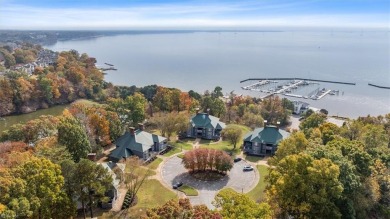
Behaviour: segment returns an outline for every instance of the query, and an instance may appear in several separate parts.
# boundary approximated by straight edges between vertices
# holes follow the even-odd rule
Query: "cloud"
[[[204,27],[236,27],[240,26],[251,27],[289,26],[294,27],[362,27],[389,28],[389,18],[388,14],[343,14],[285,13],[285,12],[305,3],[301,2],[280,4],[266,4],[263,2],[255,2],[249,1],[244,3],[214,4],[201,5],[175,4],[147,5],[122,7],[92,8],[47,8],[29,7],[21,5],[5,4],[0,9],[0,28],[5,29],[116,29],[150,27],[185,27],[189,28]],[[274,10],[274,14],[269,12]]]

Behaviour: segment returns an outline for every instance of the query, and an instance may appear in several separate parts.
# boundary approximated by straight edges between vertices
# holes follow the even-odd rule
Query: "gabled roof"
[[[226,127],[226,124],[220,121],[219,122],[219,118],[213,116],[206,113],[198,113],[191,118],[191,125],[194,127],[211,128],[218,129],[222,129]]]
[[[289,133],[274,126],[267,126],[263,128],[256,128],[254,131],[250,132],[244,136],[244,141],[256,142],[261,143],[265,143],[277,145],[280,141],[289,136]]]
[[[120,181],[117,177],[113,170],[113,169],[118,165],[112,162],[107,162],[109,163],[98,163],[99,166],[99,164],[101,165],[106,169],[111,176],[113,181],[112,182],[113,186],[117,189],[119,186]],[[121,166],[117,166],[123,171],[124,171],[124,167],[123,170]],[[121,165],[123,165],[122,163]]]
[[[136,130],[132,135],[128,130],[125,134],[118,138],[115,143],[117,147],[111,152],[110,157],[121,159],[124,157],[128,157],[134,155],[133,151],[137,151],[142,153],[150,149],[154,144],[156,142],[160,143],[166,140],[166,138],[164,137],[153,134],[140,130]]]

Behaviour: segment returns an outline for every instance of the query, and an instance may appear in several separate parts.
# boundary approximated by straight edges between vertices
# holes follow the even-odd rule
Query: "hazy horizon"
[[[92,0],[76,1],[70,1],[62,0],[58,1],[42,0],[33,1],[23,0],[0,0],[0,29],[7,29],[30,30],[36,29],[45,30],[112,30],[135,29],[154,29],[158,28],[169,29],[175,28],[184,29],[236,29],[245,28],[249,29],[260,28],[348,28],[369,29],[376,28],[389,29],[389,13],[390,3],[385,0],[359,0],[329,1],[325,0],[307,1],[275,0],[277,1],[255,0],[235,1],[231,0],[191,1],[168,0],[162,1],[152,0],[142,1],[136,0],[130,1],[124,0],[112,1],[104,0],[96,2]]]

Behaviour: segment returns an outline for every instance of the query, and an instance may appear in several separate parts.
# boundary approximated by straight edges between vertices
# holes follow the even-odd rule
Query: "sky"
[[[52,29],[58,30],[62,29],[71,30],[91,29],[95,30],[148,29],[158,28],[163,29],[226,28],[253,28],[286,27],[375,28],[390,29],[390,0],[384,0],[251,0],[172,0],[168,1],[158,0],[0,0],[0,29],[39,29],[43,30]]]

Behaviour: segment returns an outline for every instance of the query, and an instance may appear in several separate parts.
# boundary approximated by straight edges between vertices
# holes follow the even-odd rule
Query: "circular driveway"
[[[198,190],[199,193],[198,196],[188,196],[188,197],[193,205],[205,204],[208,207],[213,209],[212,201],[219,190],[225,187],[230,187],[239,192],[247,192],[255,186],[258,182],[259,178],[256,170],[252,171],[243,172],[243,167],[248,164],[244,161],[241,161],[234,164],[231,170],[228,175],[219,180],[215,181],[202,181],[194,178],[190,176],[188,172],[181,163],[183,159],[181,159],[176,156],[174,156],[165,161],[161,169],[161,174],[165,184],[172,187],[172,184],[180,181],[187,185],[191,186]]]

